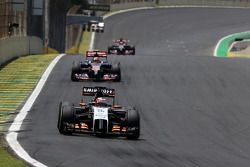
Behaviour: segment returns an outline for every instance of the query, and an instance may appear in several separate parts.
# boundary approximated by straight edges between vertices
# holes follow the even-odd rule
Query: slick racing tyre
[[[130,139],[135,140],[139,138],[140,136],[140,119],[138,111],[134,109],[130,109],[129,111],[128,109],[127,115],[127,119],[128,129],[129,127],[127,138]]]
[[[132,51],[132,55],[135,55],[135,48],[133,46]]]
[[[115,66],[114,64],[112,68],[113,74],[116,74],[117,76],[115,80],[113,81],[118,82],[122,81],[121,80],[121,72],[120,65],[119,64],[115,64]]]
[[[58,120],[57,127],[60,133],[66,135],[72,134],[71,133],[68,129],[67,124],[74,123],[74,109],[73,104],[72,104],[68,102],[61,102],[59,105],[59,109]]]
[[[81,68],[80,65],[78,65],[74,63],[73,64],[73,65],[71,73],[71,80],[74,81],[78,81],[78,80],[75,75],[75,74],[79,74],[81,72]]]
[[[108,54],[113,54],[111,52],[112,48],[110,47],[108,47]]]

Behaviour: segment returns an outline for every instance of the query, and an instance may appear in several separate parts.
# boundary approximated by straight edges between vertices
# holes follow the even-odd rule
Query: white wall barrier
[[[41,39],[37,37],[31,36],[33,37],[23,36],[21,37],[12,37],[0,40],[0,66],[1,66],[5,63],[15,58],[26,55],[35,54],[39,54],[43,53],[44,49],[43,47],[43,43]]]

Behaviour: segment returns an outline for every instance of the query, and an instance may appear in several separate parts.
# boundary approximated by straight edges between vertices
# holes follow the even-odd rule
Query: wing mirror
[[[120,105],[113,105],[113,108],[118,109],[123,107]]]
[[[86,107],[87,106],[86,103],[81,102],[78,104],[82,107]]]

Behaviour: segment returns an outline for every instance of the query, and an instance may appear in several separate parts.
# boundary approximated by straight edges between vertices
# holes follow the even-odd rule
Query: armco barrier
[[[186,6],[184,5],[191,6],[210,6],[227,7],[250,7],[250,0],[158,0],[158,5],[163,6]]]
[[[31,36],[33,37],[24,36],[22,37],[13,37],[0,40],[0,66],[1,66],[5,63],[15,58],[25,55],[35,54],[39,54],[43,53],[43,43],[41,39],[37,37]]]

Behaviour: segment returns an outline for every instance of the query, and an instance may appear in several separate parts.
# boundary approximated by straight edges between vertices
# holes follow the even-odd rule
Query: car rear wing
[[[118,40],[113,40],[113,42],[129,42],[129,40],[124,39],[120,40],[122,39],[116,39]]]
[[[91,96],[106,97],[115,97],[115,89],[112,89],[104,87],[83,87],[82,95],[85,96]]]
[[[87,51],[86,53],[86,57],[107,57],[108,55],[109,54],[105,51]]]

